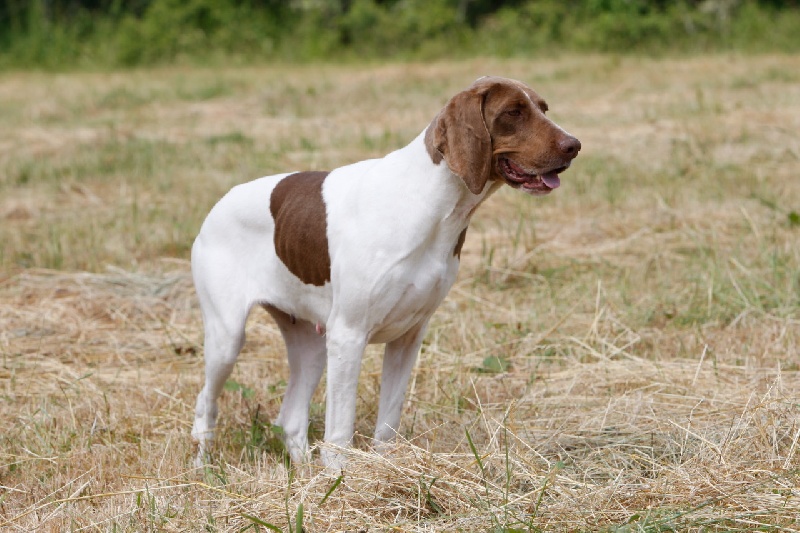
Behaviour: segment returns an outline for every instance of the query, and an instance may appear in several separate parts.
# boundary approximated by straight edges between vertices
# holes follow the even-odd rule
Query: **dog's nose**
[[[570,156],[575,157],[581,148],[581,142],[576,138],[572,136],[566,136],[558,141],[558,147],[563,154]]]

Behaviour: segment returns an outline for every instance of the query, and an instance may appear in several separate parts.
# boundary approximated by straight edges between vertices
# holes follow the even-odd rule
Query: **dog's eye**
[[[520,109],[512,109],[507,111],[506,112],[507,116],[518,117],[522,115],[522,113]]]

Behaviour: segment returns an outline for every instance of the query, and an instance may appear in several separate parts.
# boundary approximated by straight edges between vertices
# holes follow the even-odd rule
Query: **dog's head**
[[[547,103],[529,87],[519,81],[496,77],[482,77],[467,89],[455,95],[433,121],[426,132],[425,139],[427,150],[436,165],[443,159],[453,173],[460,176],[473,194],[479,194],[490,180],[503,180],[511,186],[533,195],[547,194],[560,185],[559,173],[567,169],[581,148],[581,142],[546,117]]]

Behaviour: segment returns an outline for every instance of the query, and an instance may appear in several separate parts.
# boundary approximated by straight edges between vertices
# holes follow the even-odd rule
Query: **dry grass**
[[[800,140],[800,58],[719,56],[656,61],[603,57],[351,67],[139,71],[107,74],[7,74],[0,76],[0,390],[0,528],[11,531],[269,530],[268,524],[290,531],[301,517],[306,531],[737,530],[800,530],[800,246]],[[251,317],[247,343],[222,402],[218,461],[200,472],[190,466],[194,451],[188,431],[202,372],[200,319],[185,258],[192,239],[211,204],[232,184],[283,169],[324,168],[383,153],[412,139],[452,93],[486,72],[527,80],[549,100],[555,119],[581,138],[585,147],[557,194],[539,200],[503,190],[478,213],[466,241],[461,278],[433,321],[412,381],[399,444],[388,457],[370,453],[368,438],[359,437],[342,482],[311,465],[288,471],[270,422],[277,414],[287,372],[278,332],[262,312]],[[358,433],[369,436],[375,415],[381,354],[370,349],[361,378]],[[323,433],[323,396],[320,390],[312,407],[312,437]]]

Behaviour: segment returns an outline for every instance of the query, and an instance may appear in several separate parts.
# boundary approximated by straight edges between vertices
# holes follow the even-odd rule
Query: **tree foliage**
[[[518,55],[551,50],[638,51],[643,53],[705,49],[774,50],[799,50],[800,0],[555,0],[7,0],[0,2],[0,65],[53,67],[83,65],[133,65],[187,61],[204,62],[216,60],[303,60],[398,57],[434,57],[481,54]]]

